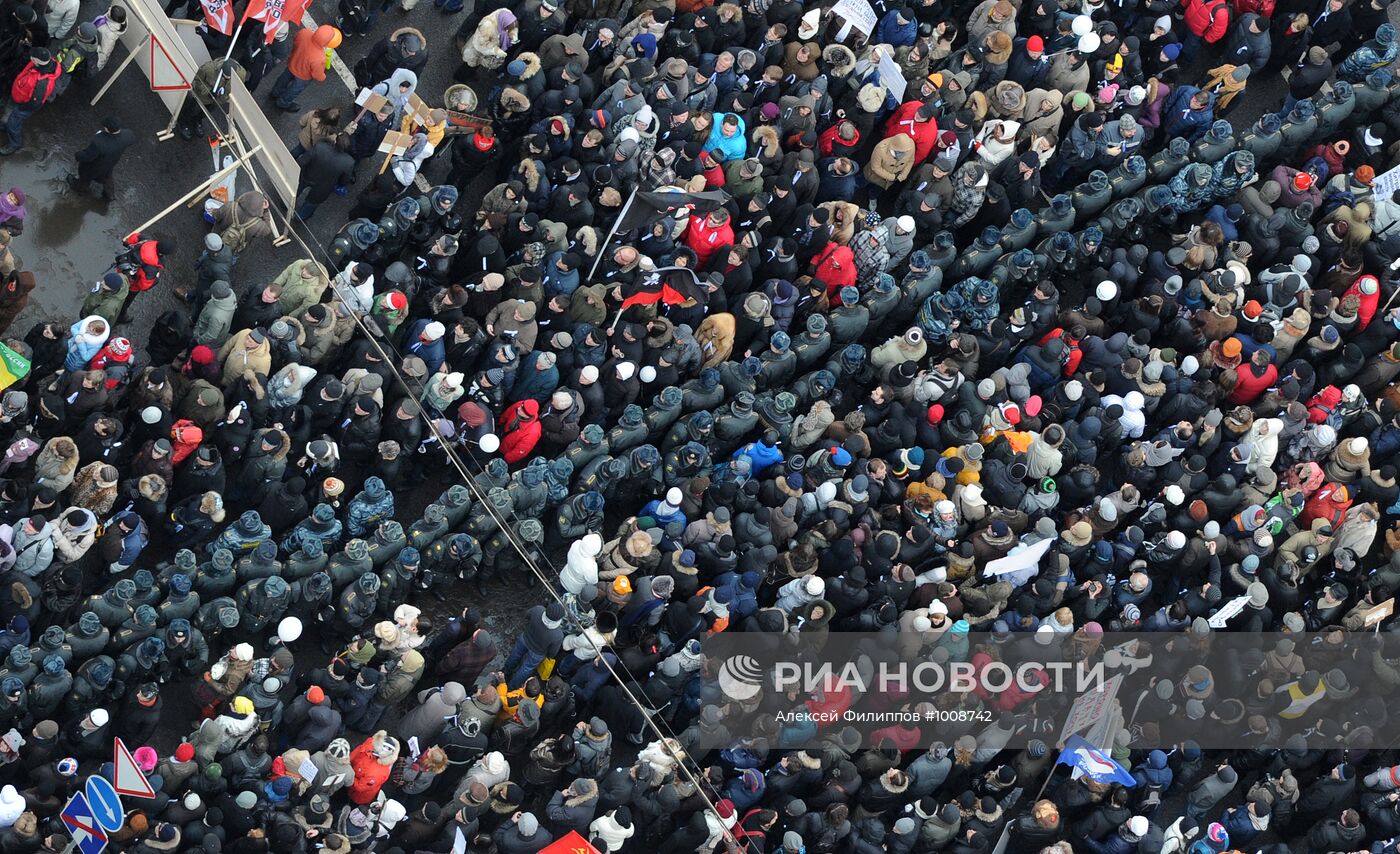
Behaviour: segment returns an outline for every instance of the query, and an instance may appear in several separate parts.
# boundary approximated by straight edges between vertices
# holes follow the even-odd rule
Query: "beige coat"
[[[864,175],[869,182],[886,189],[907,179],[914,165],[916,147],[913,139],[901,132],[880,141],[873,150],[864,170]]]
[[[218,360],[222,365],[221,384],[225,387],[232,385],[247,369],[266,378],[271,372],[271,358],[270,341],[265,338],[261,343],[249,347],[250,337],[253,330],[243,329],[233,335],[218,351]]]
[[[729,313],[721,313],[707,316],[694,335],[702,350],[703,358],[702,367],[716,367],[728,358],[733,348],[735,329],[735,317]]]

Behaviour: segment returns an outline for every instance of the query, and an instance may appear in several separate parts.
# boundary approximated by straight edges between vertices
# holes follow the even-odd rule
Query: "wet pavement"
[[[170,116],[139,70],[130,66],[94,108],[88,102],[126,55],[121,46],[96,80],[75,83],[59,100],[36,113],[26,127],[25,149],[0,161],[0,184],[22,187],[28,195],[28,228],[11,246],[39,281],[27,308],[10,331],[20,335],[39,319],[73,319],[89,288],[110,266],[123,237],[206,178],[213,170],[211,152],[204,141],[156,140],[156,133],[167,126]],[[420,78],[419,91],[428,103],[439,104],[458,62],[453,38],[463,13],[447,17],[427,1],[407,14],[395,8],[379,17],[371,36],[346,38],[338,53],[349,68],[380,39],[402,26],[414,26],[427,36],[430,61]],[[133,322],[118,331],[140,340],[160,313],[179,303],[171,295],[172,287],[188,280],[208,229],[197,206],[180,206],[152,229],[175,240],[177,248],[161,287],[138,298],[132,310]],[[139,143],[127,151],[116,173],[116,199],[109,203],[67,188],[62,177],[74,169],[73,158],[109,115],[138,132]],[[270,280],[287,264],[306,254],[295,241],[276,249],[265,243],[241,257],[235,271],[235,290],[255,280]],[[352,186],[347,197],[331,197],[301,234],[326,245],[345,221],[358,187]],[[324,83],[311,86],[298,100],[303,109],[350,105],[354,94],[333,72]],[[266,77],[255,94],[273,125],[289,143],[295,141],[298,114],[281,112],[266,99],[280,70]],[[314,21],[334,23],[335,5],[321,0],[308,10]],[[90,20],[106,9],[105,0],[84,0],[78,20]],[[446,172],[446,157],[441,164],[430,164],[425,173],[429,180]],[[473,202],[485,188],[473,188],[463,202]],[[242,179],[238,191],[251,188]]]

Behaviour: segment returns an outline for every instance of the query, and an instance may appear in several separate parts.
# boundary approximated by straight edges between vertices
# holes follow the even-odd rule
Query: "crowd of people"
[[[1400,308],[1392,305],[1400,265],[1397,40],[1384,0],[929,1],[804,7],[798,0],[436,2],[451,23],[437,35],[389,24],[391,3],[340,0],[335,26],[283,29],[201,69],[178,127],[185,138],[222,123],[230,74],[290,112],[343,37],[379,38],[353,72],[383,105],[306,110],[291,146],[303,169],[296,218],[308,221],[336,190],[355,189],[349,222],[270,282],[242,276],[236,260],[270,242],[278,210],[255,188],[219,208],[195,259],[156,230],[129,236],[73,318],[33,318],[25,303],[40,281],[18,261],[29,216],[23,187],[0,194],[0,335],[33,369],[0,395],[0,853],[62,849],[61,808],[122,737],[157,794],[133,801],[110,846],[125,851],[535,852],[575,831],[600,852],[989,854],[1005,832],[1011,854],[1188,854],[1395,851],[1400,828],[1400,767],[1387,743],[1369,741],[1387,709],[1348,702],[1357,683],[1400,686],[1400,667],[1369,646],[1281,640],[1269,655],[1213,670],[1194,652],[1213,631],[1279,632],[1302,639],[1399,626],[1383,609],[1400,587]],[[780,719],[733,732],[702,642],[720,632],[786,633],[815,640],[835,631],[888,632],[904,656],[989,662],[1019,632],[1070,645],[1125,631],[1195,666],[1157,687],[1139,719],[1101,747],[1132,772],[1133,785],[1056,776],[1054,734],[1008,749],[1036,694],[979,690],[946,696],[947,708],[998,711],[988,727],[944,741],[932,726],[893,727],[867,742],[846,727]],[[79,25],[77,0],[0,5],[0,73],[11,101],[4,155],[19,150],[31,114],[65,105],[63,78],[105,66],[127,18],[120,3]],[[478,94],[480,122],[412,106],[429,53]],[[112,118],[78,156],[72,183],[110,195],[112,169],[137,138]],[[535,585],[518,636],[492,636],[493,591]],[[1152,720],[1185,716],[1216,741],[1153,744]],[[156,288],[178,298],[147,333],[128,321],[131,305]],[[829,709],[839,697],[767,694],[753,702],[774,711]],[[1036,567],[987,577],[988,563],[1050,540]],[[1270,740],[1279,723],[1317,714],[1307,739]],[[411,136],[376,175],[388,129]],[[1283,76],[1284,101],[1261,104],[1264,76]]]

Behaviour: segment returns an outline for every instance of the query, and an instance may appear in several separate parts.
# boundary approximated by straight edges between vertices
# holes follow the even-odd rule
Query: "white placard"
[[[875,11],[868,0],[839,0],[830,11],[844,19],[867,36],[872,33],[877,24],[877,17]]]
[[[1388,200],[1400,186],[1400,166],[1396,166],[1376,177],[1372,183],[1372,193],[1378,199]]]
[[[314,781],[319,772],[318,767],[312,762],[310,758],[306,758],[299,766],[296,773],[303,778],[308,784]]]
[[[1249,599],[1249,595],[1242,595],[1230,601],[1208,619],[1208,624],[1214,628],[1224,628],[1229,620],[1240,613]]]
[[[989,562],[984,569],[983,576],[995,576],[1036,567],[1043,556],[1053,544],[1055,538],[1047,538],[1021,550],[1010,554],[1005,557]]]
[[[903,102],[907,84],[902,71],[894,59],[882,50],[879,66],[881,83],[892,93],[897,101]]]
[[[1119,674],[1110,678],[1102,689],[1080,695],[1074,703],[1060,735],[1059,741],[1063,742],[1070,734],[1078,732],[1092,725],[1104,716],[1111,706],[1121,685],[1123,676]]]

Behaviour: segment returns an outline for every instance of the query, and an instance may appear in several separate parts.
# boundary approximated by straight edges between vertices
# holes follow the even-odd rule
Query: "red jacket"
[[[41,73],[31,60],[24,68],[13,82],[10,95],[16,104],[37,108],[49,102],[55,96],[59,81],[63,73],[62,65],[54,61],[49,69]]]
[[[938,138],[939,132],[936,120],[931,119],[925,122],[916,121],[915,115],[923,106],[922,102],[915,100],[902,104],[886,122],[884,129],[885,139],[903,132],[915,142],[915,163],[922,163],[933,150]]]
[[[1230,25],[1230,13],[1229,0],[1189,0],[1184,13],[1184,20],[1189,30],[1194,34],[1203,38],[1205,42],[1214,44],[1225,36]]]
[[[697,256],[696,268],[703,268],[711,257],[722,250],[727,251],[734,243],[734,235],[729,219],[717,226],[710,225],[708,216],[691,215],[683,241]]]
[[[541,438],[542,428],[538,417],[539,403],[531,399],[517,403],[506,411],[506,431],[501,440],[501,453],[507,463],[514,463],[525,459],[533,450]]]
[[[859,148],[861,137],[859,129],[852,125],[855,130],[855,137],[850,143],[838,137],[841,123],[837,122],[822,133],[819,138],[819,151],[823,157],[840,156],[849,156]]]
[[[726,183],[726,178],[723,169],[723,163],[717,162],[712,168],[704,169],[702,174],[705,179],[707,189],[719,189],[724,187]]]
[[[1359,299],[1357,331],[1365,331],[1374,318],[1380,303],[1380,290],[1379,281],[1374,275],[1362,275],[1356,279],[1344,293],[1342,299],[1353,294]],[[1364,293],[1361,287],[1363,283],[1370,283],[1374,285],[1374,291],[1369,294]]]
[[[130,365],[134,357],[128,340],[120,337],[109,340],[105,346],[91,359],[88,365],[89,369],[103,371],[110,366],[119,365]],[[116,389],[120,383],[118,379],[108,379],[104,384],[109,391]]]
[[[172,465],[179,465],[202,444],[203,435],[202,429],[192,421],[187,419],[182,419],[173,423],[171,433],[172,457]]]
[[[1052,330],[1041,338],[1038,343],[1042,346],[1052,339],[1058,338],[1065,344],[1067,356],[1063,369],[1063,376],[1067,378],[1073,377],[1077,372],[1083,356],[1079,341],[1070,337],[1065,329],[1061,327]]]
[[[1233,0],[1233,6],[1236,17],[1247,13],[1254,13],[1271,19],[1274,15],[1276,6],[1276,0]]]
[[[1329,385],[1318,391],[1308,403],[1308,420],[1315,424],[1322,424],[1327,422],[1342,399],[1342,391],[1334,385]]]
[[[1339,527],[1347,511],[1352,506],[1353,500],[1346,485],[1328,482],[1307,499],[1297,521],[1300,530],[1308,530],[1314,520],[1321,518],[1326,520],[1335,529]]]
[[[393,760],[386,764],[373,754],[374,737],[370,736],[351,752],[350,763],[354,772],[354,780],[347,790],[349,799],[360,806],[371,802],[388,779],[392,770]]]
[[[163,269],[163,264],[159,256],[157,241],[145,238],[138,232],[127,237],[126,245],[133,247],[137,256],[138,263],[134,274],[129,276],[129,290],[133,293],[145,292],[155,286]]]
[[[1277,381],[1278,373],[1276,366],[1269,364],[1262,375],[1255,374],[1252,363],[1246,362],[1237,366],[1236,371],[1238,382],[1228,398],[1231,403],[1238,405],[1246,405],[1252,403],[1262,396],[1265,391]]]
[[[816,263],[815,278],[825,284],[829,300],[836,301],[841,288],[847,286],[855,286],[857,281],[857,273],[852,252],[849,247],[836,243],[830,243],[817,258]]]

